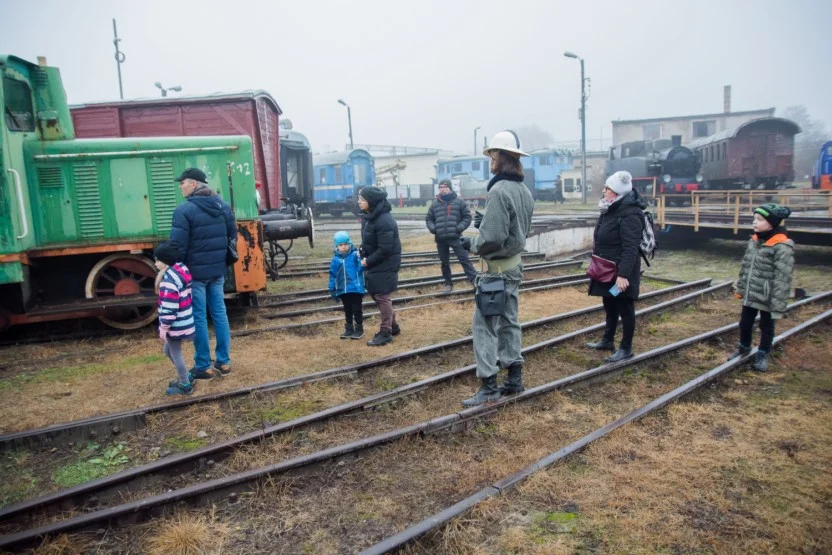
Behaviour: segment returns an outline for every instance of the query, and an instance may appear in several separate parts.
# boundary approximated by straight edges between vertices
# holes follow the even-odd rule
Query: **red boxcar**
[[[255,165],[254,172],[261,191],[261,208],[265,210],[277,209],[280,205],[281,185],[279,134],[279,117],[282,111],[274,98],[264,91],[244,91],[236,93],[90,103],[70,106],[77,138],[188,136],[247,135],[253,140]]]
[[[756,119],[729,130],[722,131],[711,136],[694,140],[687,146],[701,154],[704,182],[707,188],[718,189],[736,189],[750,187],[772,189],[783,185],[793,180],[794,136],[802,131],[795,122],[787,119],[773,117]]]

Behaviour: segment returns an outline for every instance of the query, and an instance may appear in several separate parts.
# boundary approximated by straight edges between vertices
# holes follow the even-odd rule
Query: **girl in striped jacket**
[[[166,395],[189,395],[194,391],[182,352],[182,341],[193,340],[195,329],[192,308],[191,286],[192,278],[189,269],[182,262],[184,255],[176,242],[166,241],[158,246],[154,252],[156,266],[160,273],[157,279],[159,295],[158,311],[159,323],[159,336],[164,345],[164,353],[173,363],[177,372],[177,379],[170,382]]]

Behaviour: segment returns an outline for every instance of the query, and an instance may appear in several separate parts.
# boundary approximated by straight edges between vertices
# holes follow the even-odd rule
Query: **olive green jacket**
[[[784,234],[778,233],[770,238],[764,243],[759,242],[756,235],[752,236],[743,259],[737,285],[738,294],[742,299],[743,305],[772,313],[773,318],[780,318],[785,311],[790,293],[794,260],[794,242]]]

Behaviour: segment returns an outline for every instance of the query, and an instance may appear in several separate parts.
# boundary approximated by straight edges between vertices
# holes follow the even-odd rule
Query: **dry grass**
[[[200,514],[180,513],[159,523],[150,533],[146,541],[146,552],[151,555],[203,555],[224,553],[223,547],[229,532],[228,527],[223,523],[217,521],[212,509],[209,514]]]
[[[32,555],[85,555],[89,552],[92,542],[83,536],[79,535],[71,536],[61,535],[56,538],[49,539],[32,551]]]

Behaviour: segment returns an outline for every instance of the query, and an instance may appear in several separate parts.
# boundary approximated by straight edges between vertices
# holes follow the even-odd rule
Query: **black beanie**
[[[178,242],[170,241],[166,241],[157,246],[157,247],[154,251],[154,258],[170,266],[174,265],[174,264],[183,260],[183,254],[180,246]]]
[[[371,211],[378,203],[387,198],[387,191],[378,187],[372,186],[361,188],[359,195],[366,200],[369,206]]]
[[[778,227],[782,222],[782,221],[790,216],[791,212],[790,208],[773,203],[768,203],[758,207],[754,211],[755,214],[759,214],[774,228]]]

